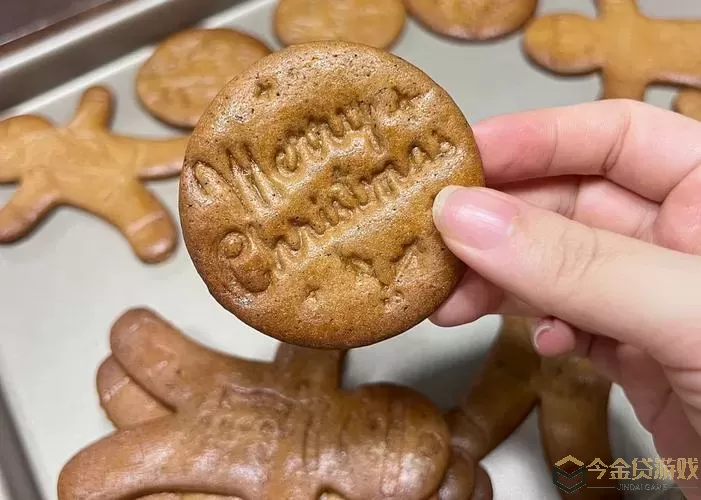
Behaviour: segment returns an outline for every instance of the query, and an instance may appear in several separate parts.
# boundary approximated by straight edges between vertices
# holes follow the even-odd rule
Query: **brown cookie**
[[[697,49],[701,44],[701,21],[660,19],[647,17],[638,10],[635,0],[598,0],[599,17],[595,19],[573,13],[554,14],[541,17],[533,21],[526,31],[524,42],[524,50],[536,63],[556,73],[569,74],[601,73],[603,87],[602,98],[625,98],[644,100],[647,87],[653,83],[701,85],[701,58],[696,56]]]
[[[31,115],[13,117],[0,122],[0,183],[19,182],[17,192],[0,211],[0,243],[12,242],[26,235],[57,205],[71,205],[94,214],[112,224],[127,238],[137,256],[145,262],[158,262],[168,257],[176,246],[176,230],[169,214],[161,204],[143,185],[142,180],[175,176],[180,172],[187,138],[164,140],[145,139],[115,135],[108,130],[112,112],[112,96],[105,87],[91,87],[83,94],[74,117],[66,127],[57,127],[42,117]]]
[[[501,37],[516,30],[525,24],[535,11],[538,0],[404,0],[409,12],[428,28],[440,34],[461,39],[472,40],[485,40]]]
[[[153,54],[141,67],[136,78],[136,93],[146,109],[159,119],[174,126],[188,128],[193,128],[211,101],[226,83],[256,61],[272,52],[264,43],[249,35],[229,29],[221,29],[191,29],[174,34],[159,44]]]
[[[284,45],[290,45],[315,41],[334,40],[365,44],[379,48],[386,48],[396,41],[402,31],[406,17],[404,5],[401,0],[279,0],[275,15],[274,26],[278,37]]]
[[[384,51],[336,41],[293,46],[266,58],[232,81],[218,96],[193,132],[181,181],[180,212],[186,244],[195,265],[214,297],[242,320],[268,335],[299,345],[333,348],[366,345],[400,333],[428,317],[448,295],[462,272],[462,264],[448,251],[432,222],[431,208],[434,197],[445,185],[482,185],[483,179],[477,147],[467,122],[448,94],[414,66]]]
[[[531,347],[528,326],[524,318],[507,317],[494,347],[487,360],[483,369],[457,407],[447,415],[454,448],[465,451],[475,460],[480,460],[511,434],[523,421],[535,406],[539,407],[541,439],[549,466],[570,455],[589,465],[598,457],[610,466],[612,462],[608,434],[608,401],[611,384],[596,374],[590,364],[585,360],[567,357],[556,359],[541,359]],[[563,499],[601,500],[621,498],[621,493],[616,487],[616,481],[607,476],[600,480],[591,475],[586,478],[588,487],[569,494],[562,493]]]
[[[481,471],[475,479],[474,462],[465,456],[450,453],[448,429],[437,408],[413,390],[387,384],[371,384],[349,391],[339,389],[344,353],[307,349],[281,344],[272,364],[227,356],[193,343],[155,314],[142,308],[126,312],[114,325],[111,336],[112,356],[99,368],[97,381],[101,404],[119,431],[83,450],[64,467],[58,483],[59,500],[140,498],[150,493],[149,500],[200,500],[221,498],[317,500],[324,492],[326,500],[419,499],[463,500],[470,497],[475,480],[482,491],[486,488]]]
[[[701,89],[689,88],[680,91],[674,102],[673,106],[676,111],[684,115],[701,121]]]

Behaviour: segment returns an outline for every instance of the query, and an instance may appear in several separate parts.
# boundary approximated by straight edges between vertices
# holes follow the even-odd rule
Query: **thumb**
[[[441,191],[434,202],[434,221],[448,247],[475,272],[534,308],[562,319],[586,331],[597,332],[648,351],[663,363],[673,366],[697,365],[701,346],[701,257],[680,253],[610,232],[589,227],[549,211],[538,208],[511,196],[485,188],[468,188],[451,186]]]

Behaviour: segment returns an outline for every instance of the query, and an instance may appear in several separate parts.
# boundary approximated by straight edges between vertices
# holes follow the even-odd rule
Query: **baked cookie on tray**
[[[487,40],[501,37],[515,31],[524,25],[534,13],[539,0],[404,0],[409,11],[417,20],[431,30],[439,34],[465,40]]]
[[[176,127],[193,128],[213,98],[228,81],[253,63],[272,52],[264,43],[250,35],[230,29],[198,29],[184,30],[167,38],[158,45],[153,53],[141,67],[136,78],[136,93],[143,106],[158,119]]]
[[[405,24],[406,12],[401,0],[279,0],[275,13],[274,26],[277,36],[284,45],[289,45],[314,41],[334,40],[365,44],[379,48],[386,48],[393,44],[400,35]]]
[[[597,374],[587,360],[572,357],[542,358],[532,349],[526,318],[505,317],[503,326],[494,346],[481,371],[464,394],[458,406],[447,415],[452,435],[453,446],[478,462],[509,436],[525,419],[534,408],[538,407],[541,440],[549,467],[570,455],[588,465],[598,458],[609,466],[612,462],[608,431],[608,403],[611,383]],[[563,499],[592,500],[615,500],[623,498],[615,480],[609,474],[599,479],[596,475],[587,475],[587,487],[571,493],[561,492]]]
[[[451,452],[448,428],[437,408],[416,391],[387,383],[365,385],[350,391],[339,389],[344,357],[343,351],[316,350],[281,344],[272,363],[248,360],[219,353],[192,342],[156,314],[146,309],[133,309],[117,320],[110,335],[112,354],[98,370],[97,383],[101,403],[108,416],[120,430],[78,453],[63,469],[58,484],[59,500],[140,498],[153,493],[149,500],[199,500],[228,499],[371,500],[375,499],[458,500],[491,498],[491,486],[487,474],[465,455]]]
[[[39,116],[27,115],[12,117],[0,122],[0,183],[18,183],[17,190],[7,204],[0,209],[0,243],[12,242],[26,235],[58,205],[70,205],[94,214],[115,226],[127,239],[136,255],[145,262],[158,262],[167,258],[174,250],[177,240],[176,228],[166,209],[143,184],[144,180],[177,176],[181,170],[187,138],[166,139],[160,140],[114,135],[109,130],[113,104],[111,93],[105,87],[91,87],[84,92],[74,116],[68,125],[60,127]]]
[[[449,294],[463,272],[463,265],[446,247],[432,220],[432,200],[447,185],[483,185],[483,177],[479,153],[469,125],[451,97],[418,68],[387,52],[360,45],[337,42],[318,42],[293,46],[264,58],[230,82],[214,100],[191,136],[180,185],[180,214],[186,244],[195,266],[215,298],[226,308],[257,330],[289,343],[323,348],[349,348],[373,343],[408,330],[432,313]]]
[[[524,39],[524,50],[535,63],[551,71],[561,74],[581,74],[600,72],[602,80],[602,98],[626,98],[644,101],[647,87],[654,83],[701,86],[701,58],[697,57],[697,49],[701,44],[701,20],[650,18],[641,13],[634,0],[597,0],[599,18],[592,18],[576,13],[551,14],[537,18],[527,28]]]

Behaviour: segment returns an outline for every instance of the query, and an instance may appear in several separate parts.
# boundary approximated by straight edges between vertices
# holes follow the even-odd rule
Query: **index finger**
[[[483,161],[487,184],[493,186],[535,178],[569,175],[600,175],[652,201],[661,202],[677,184],[701,165],[701,123],[678,114],[635,101],[623,100],[610,100],[571,106],[519,113],[492,118],[477,124],[474,131]]]

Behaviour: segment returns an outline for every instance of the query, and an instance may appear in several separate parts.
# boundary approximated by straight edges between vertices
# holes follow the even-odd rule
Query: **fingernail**
[[[536,351],[540,351],[543,346],[542,340],[547,337],[548,333],[552,331],[553,325],[551,321],[547,320],[540,319],[532,322],[531,326],[532,336],[532,343]]]
[[[485,188],[470,188],[455,186],[449,186],[440,191],[434,202],[433,209],[433,218],[436,226],[445,238],[457,241],[464,245],[481,250],[487,250],[495,247],[506,241],[512,226],[512,222],[519,212],[518,207],[507,199]]]

